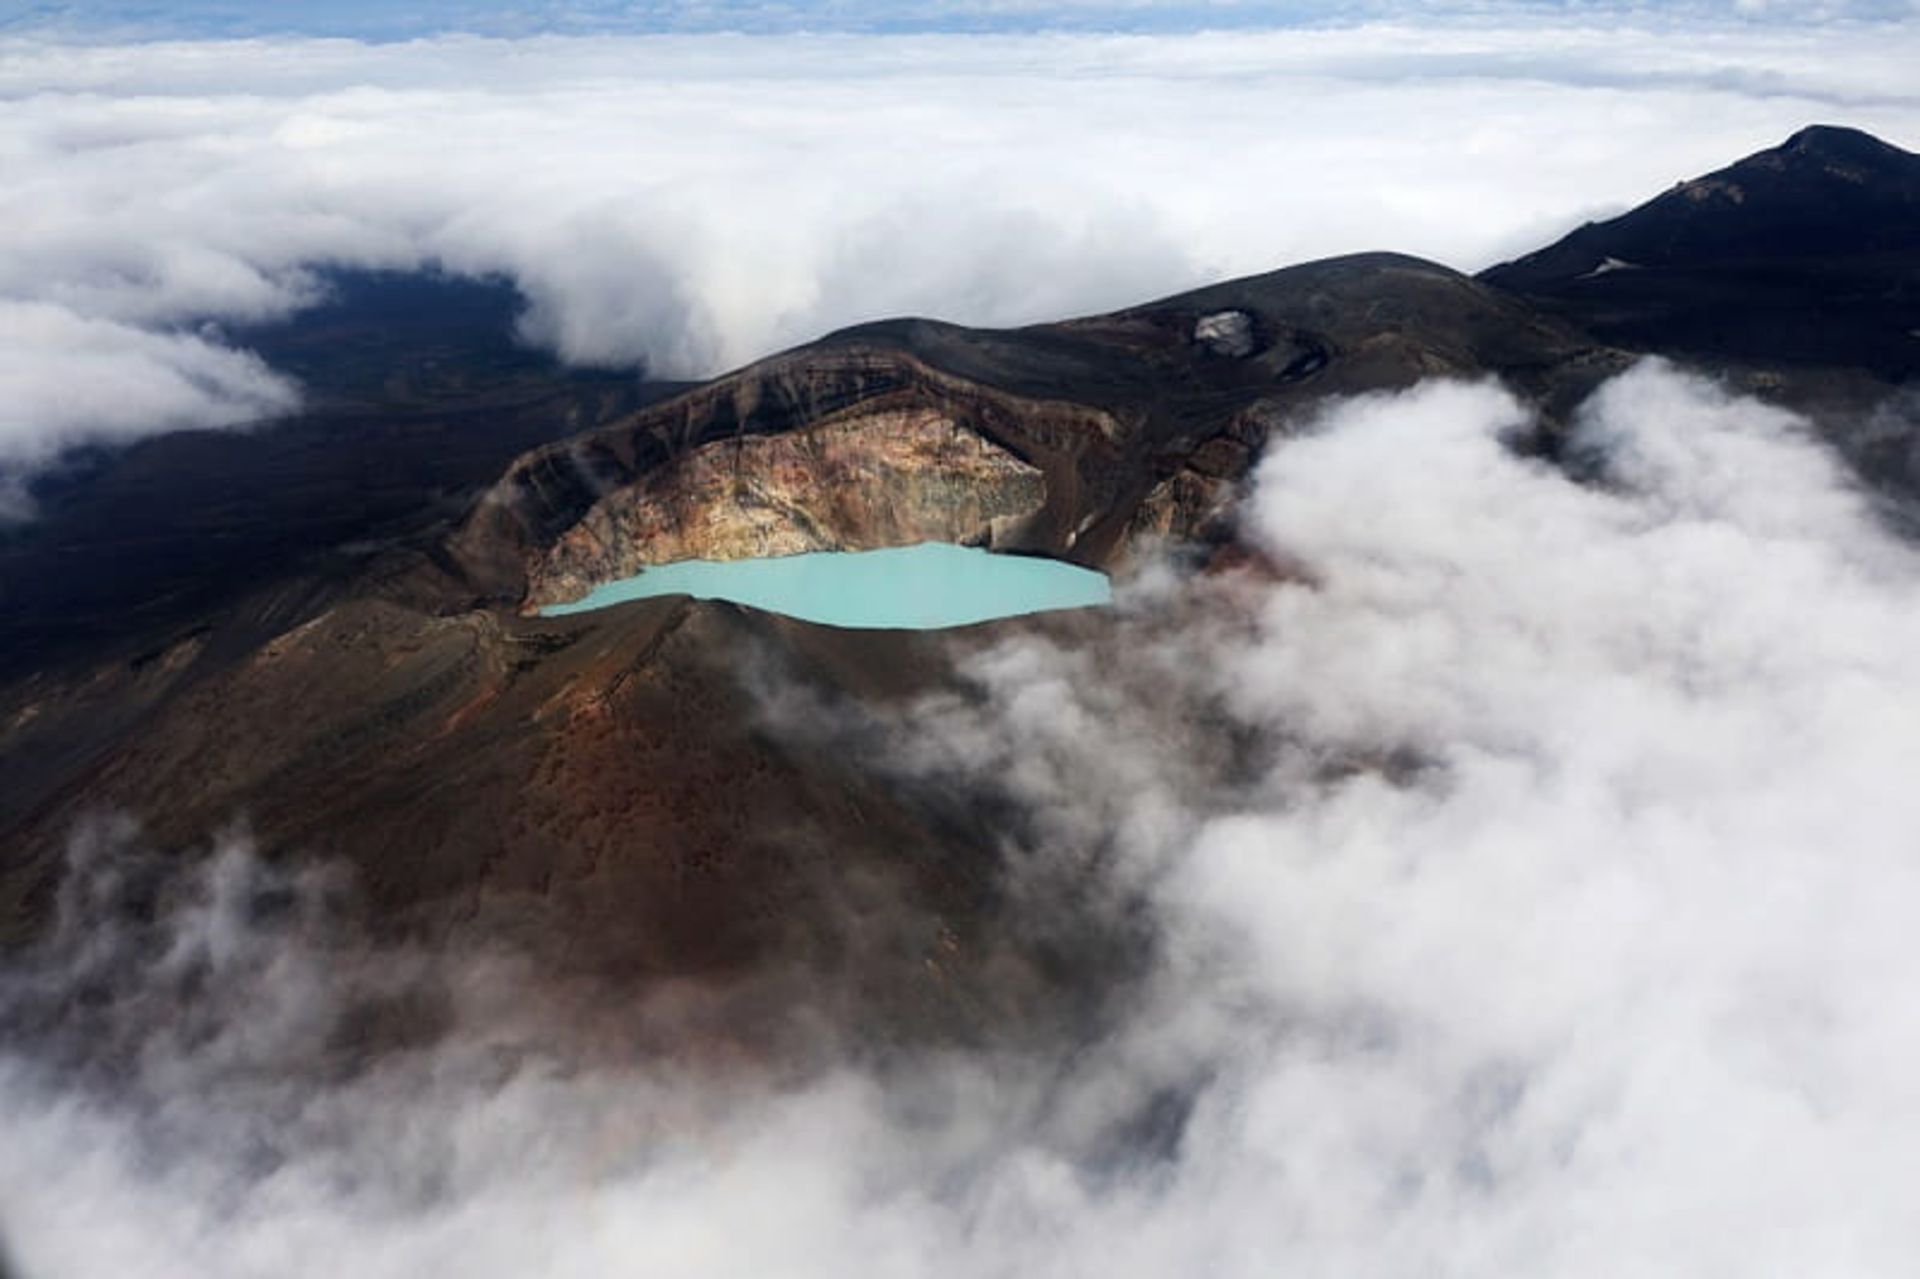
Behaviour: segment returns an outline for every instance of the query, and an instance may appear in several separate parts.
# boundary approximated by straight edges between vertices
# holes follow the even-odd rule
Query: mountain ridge
[[[629,547],[634,504],[658,499],[642,478],[698,450],[737,445],[746,437],[802,429],[911,401],[1046,476],[1045,500],[992,526],[950,528],[931,518],[919,526],[919,539],[962,540],[1106,568],[1124,560],[1137,532],[1200,537],[1272,428],[1317,398],[1409,386],[1424,376],[1498,374],[1555,413],[1565,411],[1625,358],[1452,269],[1401,254],[1373,253],[1321,260],[1200,288],[1116,312],[1011,330],[978,330],[927,319],[886,320],[853,327],[730,373],[684,395],[521,456],[450,541],[450,553],[489,599],[554,602],[546,586],[582,594],[592,575],[624,576],[647,562]],[[863,549],[875,544],[858,513],[842,512],[836,528],[785,549]],[[1206,323],[1234,323],[1245,329],[1231,351],[1202,331]]]
[[[1611,343],[1733,366],[1855,367],[1892,386],[1919,376],[1920,372],[1920,157],[1858,130],[1829,126],[1809,126],[1783,142],[1707,175],[1684,182],[1616,218],[1581,226],[1554,243],[1477,276]]]

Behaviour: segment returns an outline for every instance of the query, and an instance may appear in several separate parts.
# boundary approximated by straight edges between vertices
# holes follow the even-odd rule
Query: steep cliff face
[[[1266,441],[1325,397],[1406,386],[1428,375],[1500,375],[1553,411],[1620,366],[1622,358],[1455,271],[1399,255],[1362,255],[1223,284],[1116,314],[1012,331],[981,331],[925,320],[886,321],[849,330],[520,458],[449,543],[447,561],[481,598],[531,611],[650,565],[688,558],[734,558],[826,549],[864,549],[929,540],[972,542],[1110,569],[1148,540],[1210,534]]]
[[[725,560],[833,550],[856,550],[933,541],[991,545],[1005,541],[1046,504],[1044,475],[939,409],[922,405],[843,412],[783,435],[746,437],[706,444],[600,499],[530,570],[526,601],[528,608],[576,599],[601,582],[630,576],[644,567],[687,559]]]
[[[905,351],[874,343],[830,340],[749,367],[701,389],[520,458],[448,542],[449,557],[467,582],[491,600],[531,606],[580,594],[592,585],[651,564],[692,557],[725,558],[820,549],[863,549],[929,540],[985,542],[1018,550],[1066,553],[1089,495],[1109,494],[1114,467],[1087,461],[1112,452],[1123,428],[1113,415],[1087,403],[1022,396],[945,372]]]

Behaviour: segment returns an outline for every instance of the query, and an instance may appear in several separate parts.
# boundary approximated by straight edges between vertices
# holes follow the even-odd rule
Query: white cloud
[[[185,892],[183,943],[127,940],[90,907],[52,984],[0,998],[0,1022],[53,1008],[61,1034],[145,1044],[114,1103],[32,1052],[0,1058],[0,1210],[24,1275],[460,1273],[1330,1275],[1906,1274],[1920,1242],[1909,1194],[1920,1167],[1916,1090],[1920,795],[1920,556],[1879,527],[1866,501],[1796,420],[1650,364],[1603,388],[1576,427],[1595,480],[1583,486],[1497,442],[1526,411],[1495,386],[1442,384],[1338,406],[1262,466],[1249,526],[1300,575],[1142,583],[1110,643],[1001,645],[972,661],[973,695],[916,706],[874,750],[886,765],[953,788],[994,790],[1032,817],[1026,841],[1008,830],[1030,928],[1099,918],[1109,904],[1144,903],[1159,937],[1156,964],[1117,1028],[1069,1057],[945,1054],[882,1077],[844,1068],[782,1087],[577,1052],[498,964],[455,970],[341,943],[305,906],[258,920],[247,861],[231,854]],[[445,1044],[312,1088],[308,1068],[329,1004],[414,983],[446,994],[459,1030]],[[1184,1094],[1185,1130],[1155,1159],[1114,1141]],[[139,859],[94,851],[94,873],[138,873]],[[74,986],[120,992],[118,1002],[69,1003]]]
[[[994,325],[1058,318],[1334,252],[1393,247],[1473,270],[1822,120],[1859,124],[1909,146],[1920,140],[1920,31],[1900,23],[1792,29],[1648,16],[1626,27],[1512,11],[1503,19],[1186,36],[461,38],[382,45],[297,40],[95,46],[18,39],[0,42],[1,299],[64,307],[81,319],[159,328],[208,315],[259,318],[304,300],[304,263],[406,266],[427,260],[516,278],[532,302],[526,334],[578,361],[646,361],[663,375],[707,374],[842,325],[904,310]],[[30,439],[69,438],[84,427],[37,418]],[[20,456],[17,430],[0,441],[0,454]]]
[[[0,301],[0,461],[43,461],[63,446],[78,442],[113,442],[165,430],[252,422],[292,409],[299,401],[296,390],[252,355],[187,334],[159,333],[111,320],[85,317],[57,304]]]

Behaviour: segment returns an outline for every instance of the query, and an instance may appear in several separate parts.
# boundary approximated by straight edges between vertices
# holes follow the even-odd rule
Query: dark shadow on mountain
[[[677,387],[642,382],[636,374],[573,370],[517,341],[513,327],[522,303],[509,283],[443,275],[335,271],[324,274],[326,301],[282,322],[223,331],[222,339],[260,353],[276,370],[301,380],[306,406],[293,417],[240,430],[175,432],[120,447],[77,449],[28,486],[35,518],[0,531],[0,676],[124,649],[129,660],[183,632],[210,625],[221,611],[268,582],[305,581],[308,594],[352,577],[381,549],[431,542],[514,457],[531,447],[604,421]]]
[[[1764,365],[1858,369],[1893,384],[1920,376],[1920,157],[1857,130],[1817,125],[1724,169],[1687,182],[1615,219],[1584,225],[1553,245],[1482,273],[1480,279],[1516,293],[1615,344],[1672,355]]]
[[[222,328],[223,340],[256,352],[276,370],[301,381],[315,407],[344,403],[399,406],[471,395],[536,376],[562,375],[564,367],[550,354],[519,341],[516,326],[526,304],[516,287],[504,276],[468,277],[437,271],[375,271],[332,268],[316,272],[322,300],[288,318],[270,323]]]

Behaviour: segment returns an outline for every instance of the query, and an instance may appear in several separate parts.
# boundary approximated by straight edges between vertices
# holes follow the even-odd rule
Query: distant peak
[[[1864,131],[1848,127],[1828,125],[1812,125],[1797,131],[1782,144],[1776,151],[1816,158],[1842,160],[1858,163],[1865,161],[1905,160],[1912,158],[1909,153]]]
[[[1626,268],[1694,270],[1756,264],[1856,259],[1869,254],[1920,254],[1920,157],[1855,128],[1816,124],[1797,131],[1779,145],[1751,154],[1724,168],[1682,183],[1615,219],[1583,226],[1553,245],[1484,273],[1484,279],[1523,293],[1565,288],[1607,292],[1648,287],[1646,278]]]

